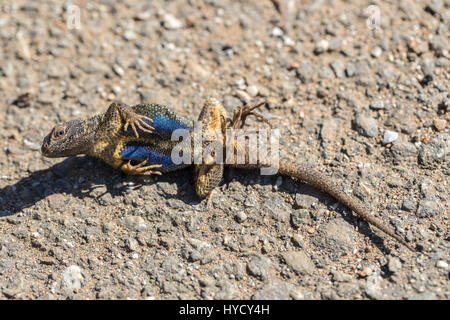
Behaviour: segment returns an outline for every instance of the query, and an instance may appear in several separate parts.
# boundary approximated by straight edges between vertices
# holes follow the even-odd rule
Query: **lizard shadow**
[[[124,195],[132,189],[136,189],[148,183],[148,179],[154,179],[153,177],[135,176],[127,176],[108,166],[101,161],[90,157],[83,156],[66,158],[46,169],[36,171],[13,184],[0,188],[0,217],[10,216],[18,213],[27,208],[31,207],[42,200],[48,199],[50,207],[64,205],[64,201],[57,194],[70,194],[81,199],[88,197],[104,203],[110,198]],[[179,172],[169,173],[157,178],[159,182],[165,182],[169,187],[157,190],[158,194],[162,194],[166,198],[175,198],[180,199],[189,204],[195,204],[199,203],[191,184],[189,170],[180,170]],[[169,188],[183,191],[176,194],[165,192]],[[177,174],[179,178],[174,179]]]
[[[23,178],[13,185],[9,185],[0,189],[0,217],[10,216],[32,206],[43,199],[49,198],[49,207],[64,205],[60,198],[51,196],[63,193],[70,194],[81,199],[89,197],[108,204],[108,198],[122,196],[132,189],[139,188],[155,181],[153,176],[127,176],[108,166],[101,161],[87,156],[66,158],[46,169],[33,172],[27,177]],[[188,168],[158,176],[158,183],[156,189],[157,194],[167,200],[174,199],[180,200],[189,205],[196,205],[202,202],[196,195],[193,186],[192,170]],[[317,199],[328,206],[337,202],[331,197],[309,185],[286,178],[285,182],[279,187],[279,191],[288,193],[292,195],[299,194],[307,195]],[[234,180],[245,186],[250,185],[250,180],[257,181],[261,185],[274,185],[274,180],[278,176],[267,176],[261,179],[257,170],[241,169],[227,169],[222,182],[226,184]],[[374,233],[364,220],[359,226],[359,231],[370,239],[382,252],[389,253],[389,249],[384,246],[383,239]],[[361,220],[350,214],[345,213],[349,211],[341,206],[333,210],[337,212],[351,225],[357,225]]]

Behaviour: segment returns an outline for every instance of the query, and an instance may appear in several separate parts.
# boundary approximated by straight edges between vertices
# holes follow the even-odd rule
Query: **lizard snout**
[[[53,143],[52,142],[52,136],[51,138],[52,133],[49,133],[44,139],[41,148],[41,153],[46,157],[55,157],[55,151],[56,151]]]
[[[44,139],[44,140],[41,147],[41,152],[44,156],[48,156],[48,155],[50,152],[49,147],[50,137],[48,136],[47,135]]]

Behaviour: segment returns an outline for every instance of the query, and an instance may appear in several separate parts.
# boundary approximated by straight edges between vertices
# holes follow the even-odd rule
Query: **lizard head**
[[[44,156],[51,158],[73,156],[79,154],[84,154],[88,150],[89,144],[87,130],[82,120],[74,120],[56,125],[44,139],[42,144],[41,151]]]

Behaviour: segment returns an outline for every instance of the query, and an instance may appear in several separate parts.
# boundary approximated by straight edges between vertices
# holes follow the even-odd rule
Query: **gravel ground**
[[[449,179],[450,63],[449,59],[450,1],[330,1],[255,0],[165,1],[73,1],[2,1],[0,10],[0,299],[449,299]],[[195,196],[191,169],[157,177],[129,177],[88,156],[48,160],[39,153],[42,139],[55,123],[93,115],[105,111],[112,99],[131,104],[149,101],[168,105],[180,115],[197,118],[205,96],[218,96],[228,110],[248,102],[267,100],[269,105],[261,111],[281,131],[281,157],[297,163],[312,166],[332,177],[347,192],[365,201],[377,216],[411,242],[420,244],[417,256],[351,214],[335,200],[307,185],[275,176],[261,176],[255,171],[227,169],[223,185],[212,195],[210,205]],[[262,128],[265,123],[251,118],[250,124]]]

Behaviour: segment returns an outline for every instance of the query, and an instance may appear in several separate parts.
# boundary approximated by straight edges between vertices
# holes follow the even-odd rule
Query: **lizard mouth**
[[[45,137],[43,143],[41,147],[41,152],[44,156],[48,157],[52,157],[52,152],[50,146],[50,135],[49,135]]]

